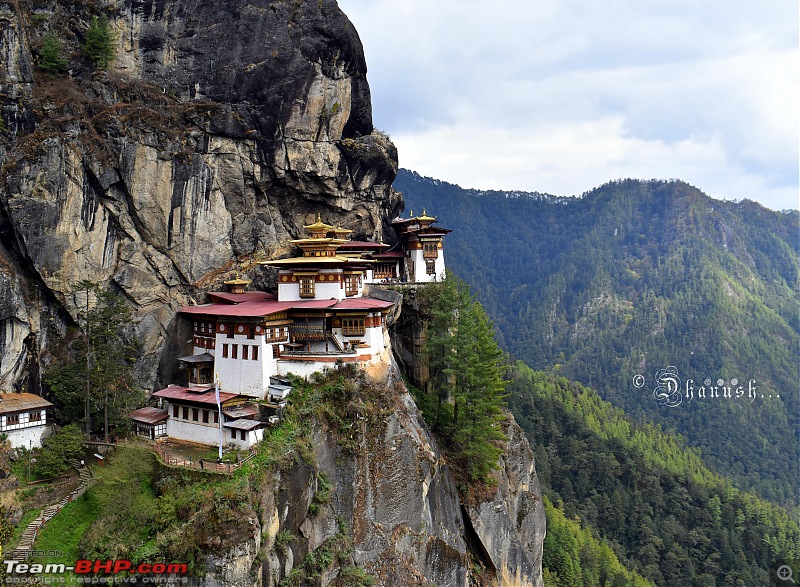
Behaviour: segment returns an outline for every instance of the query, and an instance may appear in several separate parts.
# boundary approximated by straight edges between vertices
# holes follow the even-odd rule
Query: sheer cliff
[[[201,293],[240,271],[269,287],[269,274],[259,272],[255,261],[281,256],[316,213],[354,230],[353,238],[394,239],[389,222],[402,208],[402,200],[390,187],[397,171],[397,153],[390,139],[373,127],[365,60],[357,33],[333,0],[184,0],[177,2],[142,0],[19,0],[0,3],[0,106],[0,390],[41,391],[41,372],[59,359],[58,350],[81,322],[81,297],[73,293],[77,282],[88,278],[123,294],[135,310],[131,331],[144,340],[144,355],[137,368],[142,385],[150,388],[172,381],[169,365],[188,337],[175,317],[179,307],[201,300]],[[252,476],[234,476],[222,494],[198,493],[185,520],[177,510],[175,535],[156,544],[165,552],[201,541],[203,585],[356,584],[362,568],[383,585],[540,585],[544,516],[531,448],[512,418],[507,421],[508,442],[492,489],[481,502],[462,504],[453,475],[394,368],[384,373],[379,393],[347,408],[351,436],[331,428],[320,413],[301,414],[313,427],[311,439],[288,455],[263,446]],[[91,20],[106,16],[115,36],[115,58],[106,71],[96,70],[81,50]],[[36,67],[47,35],[60,41],[69,72],[52,78]],[[218,534],[210,530],[224,511],[234,517]],[[90,532],[82,543],[86,552],[103,544]],[[157,474],[185,481],[185,475],[156,465]],[[161,499],[169,488],[163,482],[150,498]],[[328,556],[344,556],[340,566],[331,565]]]
[[[541,553],[545,530],[544,510],[530,446],[512,417],[506,424],[508,443],[494,476],[495,484],[484,501],[465,505],[442,453],[394,367],[378,383],[363,379],[338,380],[335,372],[317,380],[314,389],[300,390],[288,419],[310,412],[320,414],[305,437],[299,432],[292,448],[273,463],[250,501],[255,504],[248,521],[223,548],[214,549],[203,561],[207,573],[202,585],[248,586],[303,585],[363,585],[354,578],[363,572],[381,587],[414,586],[462,587],[466,586],[541,587]]]
[[[282,254],[288,240],[299,237],[302,224],[319,212],[369,238],[392,237],[386,221],[400,211],[401,199],[390,188],[397,169],[395,146],[373,127],[365,60],[356,31],[334,1],[162,1],[52,2],[24,1],[0,3],[2,128],[0,186],[0,292],[0,386],[39,391],[39,370],[49,364],[54,346],[79,319],[79,300],[72,295],[75,282],[88,278],[122,292],[136,309],[135,331],[145,339],[145,357],[139,370],[145,385],[159,381],[159,366],[177,308],[192,301],[198,292],[238,270],[249,270],[253,260]],[[107,71],[96,71],[81,50],[90,20],[106,15],[114,32],[116,57]],[[70,70],[62,76],[50,77],[36,69],[37,55],[47,34],[59,39]],[[170,378],[162,366],[161,381]]]

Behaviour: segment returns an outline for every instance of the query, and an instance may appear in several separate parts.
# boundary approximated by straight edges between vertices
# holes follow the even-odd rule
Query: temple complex
[[[364,366],[387,360],[391,351],[385,319],[394,303],[364,295],[366,285],[376,283],[431,282],[444,276],[442,237],[451,231],[430,226],[436,220],[424,214],[420,217],[392,221],[401,240],[395,245],[349,239],[350,230],[324,223],[318,214],[316,222],[304,227],[308,237],[291,241],[298,249],[298,256],[262,262],[277,270],[277,294],[247,290],[250,281],[239,278],[226,281],[227,291],[207,292],[208,303],[181,308],[180,313],[192,323],[192,354],[178,359],[187,369],[187,385],[173,385],[152,394],[158,401],[157,413],[139,411],[131,415],[141,436],[152,438],[164,436],[212,445],[221,428],[229,430],[223,437],[238,446],[250,446],[261,438],[260,429],[269,423],[261,417],[278,414],[291,388],[282,377],[289,374],[305,376],[337,363],[354,363]]]

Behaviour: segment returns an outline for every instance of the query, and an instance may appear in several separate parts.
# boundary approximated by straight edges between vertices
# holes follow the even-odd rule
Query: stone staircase
[[[25,555],[25,551],[32,551],[39,530],[63,508],[68,503],[78,498],[85,492],[92,477],[91,470],[79,461],[75,460],[68,460],[69,464],[79,473],[80,479],[80,485],[69,495],[65,497],[57,503],[46,506],[40,513],[38,517],[29,524],[23,532],[17,545],[13,552],[24,551],[21,554]]]

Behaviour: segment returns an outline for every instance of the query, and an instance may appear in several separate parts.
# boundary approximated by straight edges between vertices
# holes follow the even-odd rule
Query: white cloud
[[[588,3],[565,0],[501,0],[491,3],[468,0],[340,0],[340,6],[354,22],[364,44],[374,105],[374,123],[391,134],[400,150],[401,166],[468,187],[539,190],[563,195],[579,193],[618,177],[679,177],[716,197],[756,199],[773,208],[798,207],[798,3],[775,0],[758,3],[744,1],[631,0]]]

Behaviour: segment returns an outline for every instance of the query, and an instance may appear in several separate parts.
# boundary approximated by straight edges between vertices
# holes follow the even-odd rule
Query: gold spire
[[[329,230],[333,229],[333,227],[321,221],[321,217],[319,213],[317,213],[317,219],[315,223],[308,225],[304,225],[304,228],[311,231],[318,230]]]
[[[426,210],[424,207],[423,211],[423,215],[417,218],[417,220],[423,221],[427,221],[431,222],[437,220],[433,217],[427,216]]]

